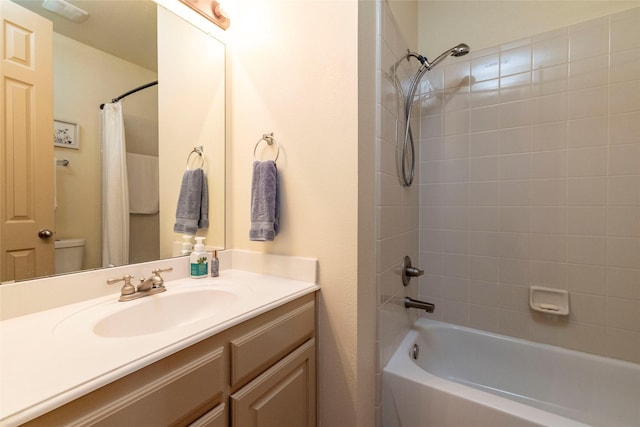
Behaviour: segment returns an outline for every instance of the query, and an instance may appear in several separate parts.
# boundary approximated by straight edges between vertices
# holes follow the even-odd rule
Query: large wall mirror
[[[83,23],[76,23],[44,9],[42,0],[11,0],[17,4],[53,22],[53,111],[55,126],[71,133],[75,142],[71,147],[55,146],[51,163],[55,164],[54,227],[56,274],[109,266],[103,259],[103,210],[102,193],[106,180],[111,179],[111,171],[103,170],[102,129],[100,105],[148,83],[159,82],[122,99],[128,169],[137,171],[149,167],[158,169],[157,180],[148,183],[133,172],[128,188],[137,203],[131,203],[129,215],[128,264],[179,256],[181,235],[173,232],[176,208],[182,177],[187,168],[202,167],[207,175],[209,198],[209,228],[198,230],[197,235],[205,236],[207,246],[221,250],[225,245],[225,45],[207,30],[188,22],[189,12],[179,17],[151,0],[67,0],[90,15]],[[60,265],[62,248],[81,247],[81,259],[72,267]],[[158,187],[158,197],[146,197]],[[175,0],[176,7],[189,8]],[[190,155],[197,146],[200,153]],[[53,144],[53,138],[41,144]]]

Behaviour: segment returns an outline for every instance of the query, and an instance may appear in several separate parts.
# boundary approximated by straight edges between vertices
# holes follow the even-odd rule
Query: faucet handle
[[[172,271],[173,270],[172,266],[164,269],[156,269],[152,270],[152,276],[145,280],[144,278],[140,280],[139,291],[141,288],[148,289],[144,285],[148,280],[151,284],[151,288],[164,288],[164,279],[160,275],[160,273]]]
[[[423,275],[424,271],[418,268],[412,266],[411,258],[409,256],[405,256],[402,264],[401,271],[402,282],[404,286],[408,286],[411,278],[414,277],[418,277]]]
[[[169,268],[161,269],[154,269],[152,272],[153,275],[158,278],[158,282],[160,282],[155,284],[158,286],[163,286],[164,279],[160,276],[160,273],[172,271],[174,269],[171,267],[167,267]]]
[[[121,290],[121,296],[127,295],[131,295],[136,292],[136,288],[131,284],[131,280],[133,276],[127,274],[121,278],[112,278],[107,280],[107,285],[112,285],[123,281],[125,282]]]
[[[172,271],[173,269],[172,267],[168,267],[164,269],[156,269],[152,271],[153,274],[158,275],[159,273],[168,272]]]

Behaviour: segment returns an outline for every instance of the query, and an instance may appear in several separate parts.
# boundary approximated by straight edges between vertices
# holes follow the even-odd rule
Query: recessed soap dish
[[[549,288],[537,286],[530,286],[530,298],[529,302],[531,309],[540,312],[565,316],[569,314],[569,298],[568,291],[559,289]]]

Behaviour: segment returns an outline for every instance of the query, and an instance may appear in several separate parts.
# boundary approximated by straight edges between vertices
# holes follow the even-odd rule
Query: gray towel
[[[202,169],[186,170],[183,176],[176,211],[176,222],[174,225],[174,231],[178,233],[189,234],[195,234],[198,228],[208,228],[209,224],[208,219],[208,189],[206,177]]]
[[[267,161],[254,161],[253,168],[251,203],[251,226],[249,236],[251,241],[273,241],[278,232],[279,224],[279,199],[278,178],[276,165],[274,161],[271,160]]]

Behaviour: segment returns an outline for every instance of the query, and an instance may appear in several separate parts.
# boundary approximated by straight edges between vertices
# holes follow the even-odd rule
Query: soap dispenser
[[[202,278],[207,277],[209,270],[208,271],[210,253],[206,252],[203,242],[205,238],[203,237],[196,237],[196,243],[194,246],[194,251],[190,255],[190,278]]]

